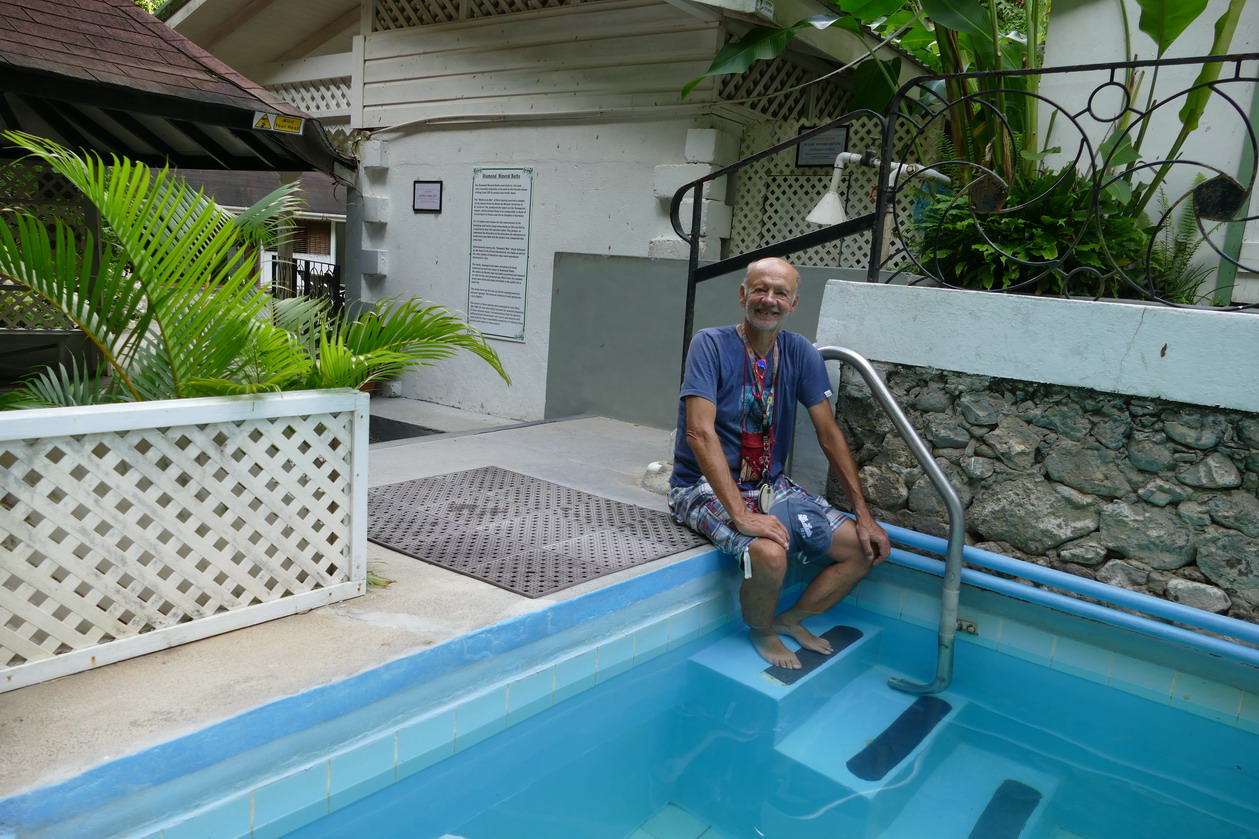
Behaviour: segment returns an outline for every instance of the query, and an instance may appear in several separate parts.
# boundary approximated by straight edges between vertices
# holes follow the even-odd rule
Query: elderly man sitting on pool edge
[[[799,274],[783,259],[770,258],[751,263],[738,293],[745,319],[737,325],[700,330],[691,341],[681,392],[669,503],[675,519],[709,538],[720,549],[740,558],[745,577],[740,594],[743,617],[758,653],[772,665],[797,670],[802,664],[778,635],[789,635],[803,648],[826,654],[833,652],[829,642],[804,628],[803,619],[833,608],[890,550],[889,539],[866,507],[855,461],[831,410],[829,382],[821,355],[803,335],[782,331],[783,320],[797,308]],[[816,430],[819,443],[854,508],[855,516],[844,513],[799,487],[782,473],[790,449],[797,402],[805,406]],[[811,582],[795,605],[775,615],[790,554],[832,560]]]

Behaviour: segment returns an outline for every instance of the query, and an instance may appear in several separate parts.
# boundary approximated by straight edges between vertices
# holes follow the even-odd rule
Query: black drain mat
[[[620,502],[496,467],[483,468],[423,478],[370,489],[368,495],[368,539],[391,549],[533,599],[612,572],[654,560],[705,543],[704,538],[677,524],[666,513]]]

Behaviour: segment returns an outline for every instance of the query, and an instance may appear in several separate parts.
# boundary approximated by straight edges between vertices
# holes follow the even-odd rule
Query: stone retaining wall
[[[891,364],[876,364],[899,402],[957,488],[966,507],[968,544],[1240,619],[1259,622],[1259,415],[1070,387]],[[845,372],[837,412],[857,458],[869,503],[880,520],[939,536],[947,535],[947,517],[939,497],[859,376]],[[842,507],[842,494],[832,480],[827,494]]]

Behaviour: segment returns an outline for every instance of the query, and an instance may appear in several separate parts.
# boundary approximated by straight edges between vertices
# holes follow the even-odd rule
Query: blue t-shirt
[[[744,343],[733,325],[700,330],[691,341],[679,400],[672,486],[690,486],[703,477],[696,458],[686,438],[686,396],[700,396],[716,404],[715,429],[733,476],[738,484],[740,461],[740,424],[745,400],[750,399],[752,378]],[[799,334],[783,331],[776,338],[779,357],[774,404],[774,447],[769,478],[775,478],[782,473],[791,446],[797,403],[810,407],[832,396],[822,356],[809,341]]]

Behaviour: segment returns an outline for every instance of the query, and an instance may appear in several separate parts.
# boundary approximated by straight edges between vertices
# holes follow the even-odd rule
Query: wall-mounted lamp
[[[819,202],[806,218],[806,222],[822,226],[827,226],[841,223],[847,220],[843,203],[838,193],[839,185],[847,165],[860,165],[877,168],[882,164],[870,148],[864,155],[848,152],[842,152],[837,155],[834,165],[834,170],[830,184]],[[925,169],[918,164],[893,162],[889,165],[888,186],[892,186],[904,175],[918,174],[922,177],[947,186],[951,184],[951,180],[943,174],[931,169]]]

